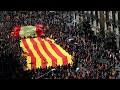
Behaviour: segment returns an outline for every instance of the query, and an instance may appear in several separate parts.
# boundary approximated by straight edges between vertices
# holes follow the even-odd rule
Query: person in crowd
[[[55,12],[47,11],[0,11],[0,19],[1,17],[0,24],[0,65],[1,73],[4,69],[4,73],[0,74],[0,77],[5,77],[19,79],[25,78],[26,79],[113,79],[118,78],[119,73],[117,72],[119,71],[115,71],[115,66],[120,64],[120,56],[118,52],[116,55],[115,50],[109,50],[103,49],[105,48],[100,45],[103,43],[98,41],[96,36],[93,35],[89,22],[89,21],[84,20],[83,23],[83,27],[84,25],[83,32],[82,36],[80,32],[79,32],[82,28],[78,31],[78,26],[73,26],[75,25],[71,22],[73,21],[72,15],[72,11],[65,11],[67,12],[59,11],[53,11]],[[73,56],[73,65],[65,65],[56,67],[54,71],[53,68],[55,67],[47,67],[43,70],[41,67],[31,70],[24,71],[23,67],[26,67],[26,58],[22,56],[21,55],[23,51],[19,44],[20,42],[20,38],[15,39],[11,38],[10,34],[12,30],[12,28],[16,25],[20,25],[24,26],[31,25],[35,25],[38,24],[42,24],[44,29],[43,30],[46,36],[41,38],[49,37],[55,40],[55,42],[61,46],[63,48],[70,54]],[[107,63],[103,63],[105,62],[105,59]],[[95,39],[92,38],[95,37]],[[6,62],[3,61],[6,60]]]

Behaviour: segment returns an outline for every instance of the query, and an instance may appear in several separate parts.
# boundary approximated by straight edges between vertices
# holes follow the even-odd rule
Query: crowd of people
[[[102,40],[95,36],[90,27],[89,21],[83,21],[83,28],[79,28],[79,25],[74,26],[72,14],[72,11],[66,12],[68,11],[57,11],[53,12],[49,11],[1,11],[0,14],[0,20],[1,18],[0,25],[0,62],[1,72],[0,76],[4,77],[5,76],[12,76],[8,78],[13,78],[17,79],[21,78],[30,79],[114,79],[118,78],[118,71],[115,70],[115,66],[120,64],[120,57],[119,53],[112,49],[105,49]],[[42,24],[44,28],[43,30],[45,34],[45,37],[49,37],[55,40],[57,44],[58,44],[70,54],[72,55],[73,59],[73,65],[69,65],[53,67],[47,67],[43,69],[42,68],[38,68],[31,70],[24,71],[23,69],[26,65],[26,61],[25,57],[21,56],[23,50],[22,49],[19,44],[20,40],[20,38],[16,39],[12,39],[10,36],[10,33],[15,25],[24,25],[22,26],[31,25],[35,25],[38,24]],[[5,72],[3,73],[2,74],[3,69]],[[1,62],[5,62],[4,64]],[[4,73],[8,72],[8,74]]]

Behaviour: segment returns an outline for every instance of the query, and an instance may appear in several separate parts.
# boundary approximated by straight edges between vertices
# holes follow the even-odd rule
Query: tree
[[[77,31],[79,32],[79,36],[82,36],[84,33],[83,27],[83,23],[81,21],[78,25],[78,27]]]
[[[115,39],[115,33],[110,31],[106,33],[106,37],[104,41],[104,47],[107,49],[117,49],[117,47]]]
[[[91,29],[91,26],[89,21],[84,21],[83,24],[83,31],[85,35],[85,37],[87,37],[91,39],[93,37],[94,33]]]

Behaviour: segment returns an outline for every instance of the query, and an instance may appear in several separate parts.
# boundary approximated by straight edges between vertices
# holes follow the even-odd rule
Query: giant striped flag
[[[25,53],[26,52],[28,53],[27,60],[27,69],[28,69],[32,70],[31,69],[40,67],[45,68],[47,65],[47,67],[51,66],[56,67],[54,66],[61,65],[59,66],[63,65],[72,64],[72,59],[71,54],[70,56],[67,52],[54,42],[55,41],[49,38],[45,38],[43,39],[39,37],[37,38],[32,38],[22,39],[20,43],[20,45],[23,49]]]
[[[35,26],[30,25],[28,26],[15,26],[11,34],[11,36],[16,38],[21,37],[22,38],[32,36],[30,37],[44,36],[43,30],[43,26],[40,24],[39,24]]]

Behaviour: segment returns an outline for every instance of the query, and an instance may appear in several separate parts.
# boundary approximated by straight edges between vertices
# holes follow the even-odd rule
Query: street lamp
[[[38,79],[46,75],[46,74],[50,74],[48,73],[55,71],[57,69],[54,68],[52,69],[46,73],[40,76],[39,76],[36,78],[34,79]]]

